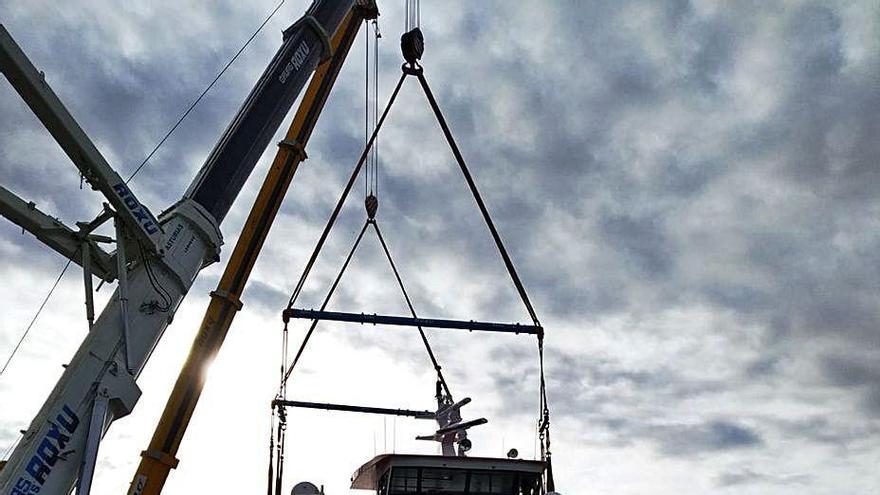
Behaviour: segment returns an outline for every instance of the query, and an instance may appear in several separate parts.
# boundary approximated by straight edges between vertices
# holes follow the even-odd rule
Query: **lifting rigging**
[[[75,484],[80,495],[89,494],[100,440],[113,421],[131,413],[141,395],[136,380],[200,269],[218,259],[222,241],[219,226],[278,126],[315,69],[332,57],[331,41],[354,10],[375,10],[375,3],[368,0],[314,0],[303,18],[284,32],[284,41],[181,200],[156,218],[103,157],[6,30],[0,25],[0,70],[76,165],[85,181],[105,196],[109,206],[92,222],[78,224],[80,231],[47,222],[49,217],[8,192],[0,197],[0,212],[69,259],[83,267],[89,283],[92,273],[106,280],[119,280],[116,291],[65,369],[55,387],[0,471],[0,495],[69,493]],[[107,254],[86,237],[101,224],[112,220],[116,227],[116,252]],[[281,145],[292,150],[283,168],[288,169],[304,157],[303,143],[285,139]],[[192,406],[205,377],[197,371],[183,400]],[[241,307],[236,294],[215,291],[214,298],[228,300],[233,308]],[[169,468],[177,461],[159,452],[157,461]],[[237,284],[247,277],[250,266],[238,271]],[[213,354],[202,351],[197,357],[205,360]],[[266,236],[251,235],[259,245]],[[279,181],[278,193],[290,182]],[[207,362],[203,360],[195,368],[200,371]],[[182,409],[186,420],[192,409]],[[320,114],[320,104],[310,108]],[[323,79],[332,86],[332,77]]]
[[[435,434],[416,438],[441,442],[443,456],[463,457],[472,446],[467,437],[467,429],[487,422],[484,418],[463,422],[460,413],[461,407],[471,401],[469,397],[455,402],[423,327],[450,328],[535,334],[538,340],[540,383],[540,397],[538,431],[541,449],[541,493],[555,493],[551,461],[549,428],[550,422],[544,373],[544,333],[535,311],[498,232],[424,75],[424,70],[418,62],[424,50],[424,39],[418,26],[409,23],[418,16],[410,17],[408,0],[408,31],[401,37],[401,46],[406,62],[402,67],[402,74],[380,118],[377,112],[370,112],[370,91],[369,50],[367,54],[367,104],[365,132],[369,127],[370,114],[374,116],[372,135],[366,141],[364,150],[331,214],[283,312],[281,380],[276,398],[272,402],[272,424],[275,431],[270,433],[268,495],[280,495],[283,478],[285,441],[287,425],[286,407],[293,407],[394,415],[437,420],[440,427]],[[417,78],[460,168],[515,287],[532,321],[532,325],[428,319],[418,317],[376,218],[378,207],[378,162],[377,143],[380,130],[405,80],[409,75]],[[322,320],[411,326],[417,328],[437,376],[436,392],[437,412],[406,410],[287,400],[287,384],[318,324]],[[369,227],[373,230],[392,269],[411,316],[407,317],[335,312],[325,310]],[[294,306],[362,167],[364,175],[366,219],[318,310],[298,309]],[[287,362],[288,324],[293,318],[310,319],[311,323],[291,363]],[[364,482],[356,472],[352,487],[375,489],[385,494],[376,478]],[[523,484],[520,493],[527,493]],[[416,4],[412,12],[418,12]]]
[[[401,40],[403,71],[381,115],[378,110],[379,44],[381,37],[375,0],[314,0],[304,17],[285,30],[282,45],[181,199],[157,218],[139,202],[125,181],[112,169],[2,26],[0,30],[0,69],[77,166],[83,179],[106,196],[109,203],[94,221],[77,223],[75,232],[0,187],[0,212],[84,269],[90,332],[6,464],[0,464],[0,495],[36,493],[69,493],[75,483],[81,495],[90,491],[100,439],[114,420],[131,413],[141,393],[135,382],[200,269],[218,259],[222,238],[218,227],[278,126],[313,72],[311,81],[256,199],[204,317],[189,354],[129,488],[129,495],[160,494],[170,471],[178,465],[176,454],[207,378],[207,368],[220,349],[237,312],[242,308],[241,294],[299,164],[306,159],[305,147],[361,24],[366,25],[365,146],[283,312],[282,363],[278,394],[272,402],[273,428],[270,437],[268,494],[281,495],[287,407],[399,415],[434,420],[440,425],[434,434],[416,438],[440,442],[442,453],[468,472],[465,486],[480,486],[482,477],[497,469],[516,471],[517,494],[554,493],[544,367],[544,330],[419,64],[424,49],[419,0],[406,0],[406,28]],[[531,325],[419,318],[376,218],[379,204],[379,132],[406,78],[416,77],[459,166],[516,289],[531,319]],[[471,446],[466,430],[487,422],[484,418],[463,422],[460,411],[470,398],[455,401],[423,328],[441,328],[537,335],[540,367],[540,412],[538,426],[542,461],[482,458],[470,465],[463,460]],[[287,383],[320,320],[409,326],[417,329],[435,371],[437,410],[432,412],[287,400]],[[374,315],[325,311],[330,300],[367,230],[374,231],[407,305],[409,316]],[[293,307],[350,192],[363,170],[367,219],[318,311]],[[435,461],[415,456],[380,456],[363,466],[353,479],[352,488],[387,489],[416,463]],[[117,293],[94,323],[91,303],[91,275],[118,282]],[[288,363],[288,324],[291,319],[307,319],[312,321],[293,360]],[[115,239],[95,235],[92,231],[112,219],[116,234]],[[108,254],[96,245],[100,242],[115,242],[117,251]],[[184,114],[181,121],[207,92],[210,85]],[[423,467],[418,467],[418,484],[421,488]],[[147,164],[155,149],[133,173]]]
[[[289,186],[300,163],[306,159],[305,147],[362,22],[378,15],[375,4],[370,2],[360,2],[349,12],[331,41],[332,57],[317,69],[284,139],[280,142],[278,151],[249,214],[245,225],[217,287],[211,294],[212,298],[186,361],[179,375],[148,447],[142,454],[142,458],[128,490],[131,495],[144,495],[160,493],[171,470],[177,466],[176,454],[207,378],[205,367],[218,353],[237,313],[242,307],[240,297]],[[294,29],[302,20],[287,31]]]

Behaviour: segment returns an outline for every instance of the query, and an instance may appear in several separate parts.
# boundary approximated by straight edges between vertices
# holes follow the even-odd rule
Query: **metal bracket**
[[[97,456],[107,412],[109,405],[109,398],[106,391],[99,392],[94,400],[87,433],[86,444],[84,450],[77,487],[77,495],[89,495],[93,479]]]
[[[157,220],[146,207],[142,205],[124,181],[108,163],[97,148],[46,82],[43,73],[37,70],[4,27],[0,24],[0,68],[14,88],[62,148],[92,187],[102,193],[113,206],[132,233],[150,250],[157,251],[163,232]]]
[[[77,235],[81,242],[81,252],[85,295],[86,317],[90,331],[94,323],[95,312],[94,311],[94,304],[91,263],[91,251],[96,240],[103,242],[111,242],[111,239],[93,235],[90,233],[109,219],[113,217],[113,213],[105,204],[105,209],[100,215],[90,222],[76,222],[79,229]],[[95,245],[94,249],[99,249]]]
[[[111,255],[98,247],[95,243],[110,242],[110,238],[90,234],[99,224],[94,223],[102,217],[88,223],[77,223],[79,230],[72,229],[60,221],[39,210],[34,203],[25,201],[4,187],[0,186],[0,214],[33,235],[39,240],[63,256],[82,266],[88,263],[90,272],[105,281],[112,282],[116,277],[116,268]],[[89,244],[88,254],[84,254],[82,249],[84,242]]]
[[[145,450],[141,452],[141,456],[154,459],[165,465],[169,466],[170,468],[175,469],[179,464],[179,459],[176,458],[164,452],[153,450]]]
[[[311,15],[306,15],[283,31],[283,40],[287,40],[291,33],[295,31],[304,24],[305,25],[312,29],[319,39],[323,47],[321,60],[319,61],[319,65],[332,57],[333,51],[329,36],[323,26]]]
[[[184,198],[176,203],[160,214],[159,218],[161,223],[165,223],[170,218],[175,215],[181,215],[195,227],[198,235],[210,246],[213,251],[213,256],[207,256],[209,263],[215,261],[219,260],[220,249],[223,243],[222,236],[217,222],[211,214],[203,207],[198,203],[190,198]]]
[[[0,213],[14,223],[33,234],[36,238],[59,253],[82,267],[85,295],[86,319],[90,330],[93,326],[95,314],[94,307],[92,276],[96,275],[104,281],[114,281],[119,268],[114,264],[113,256],[100,248],[96,243],[109,243],[114,241],[108,237],[91,233],[115,214],[105,206],[105,210],[93,220],[89,222],[76,222],[78,230],[73,230],[60,221],[40,211],[33,202],[26,202],[0,185]]]
[[[278,147],[289,149],[296,154],[300,161],[305,161],[308,157],[303,145],[299,142],[295,140],[285,139],[278,143]]]
[[[377,4],[375,0],[357,0],[356,5],[359,10],[359,13],[364,20],[371,20],[375,19],[379,16],[379,12]]]
[[[226,291],[222,290],[215,290],[210,292],[210,296],[224,300],[228,302],[238,311],[242,310],[243,304],[239,298],[232,294]]]
[[[112,412],[114,418],[118,418],[129,414],[133,409],[141,393],[134,380],[130,375],[108,372],[105,376],[104,380],[99,384],[93,404],[90,418],[77,488],[77,495],[86,495],[90,493],[98,452],[108,412]]]
[[[118,278],[118,284],[117,297],[119,302],[120,312],[120,316],[122,320],[122,331],[125,349],[125,365],[129,374],[133,374],[134,372],[130,341],[130,333],[128,311],[128,293],[127,270],[125,228],[119,218],[115,216],[114,221],[116,232],[116,241],[117,247],[116,254]]]
[[[423,67],[417,63],[410,64],[405,62],[401,67],[404,74],[408,76],[413,76],[420,77],[423,73]]]

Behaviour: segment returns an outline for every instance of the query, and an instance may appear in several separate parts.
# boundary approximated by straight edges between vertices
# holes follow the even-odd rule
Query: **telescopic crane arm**
[[[119,284],[113,297],[103,310],[0,472],[0,495],[69,494],[76,483],[79,495],[89,494],[100,440],[113,421],[131,413],[140,395],[136,380],[201,268],[217,260],[222,242],[219,225],[278,127],[318,65],[331,56],[330,41],[356,5],[364,0],[314,0],[303,18],[285,32],[283,44],[224,133],[184,197],[156,218],[123,185],[39,74],[4,29],[0,29],[0,69],[87,178],[106,195],[113,208],[117,229],[115,259]]]
[[[175,457],[207,378],[207,369],[219,351],[235,316],[242,306],[240,298],[250,274],[299,164],[307,157],[304,149],[349,50],[364,20],[377,16],[375,3],[357,6],[348,14],[331,42],[333,57],[319,67],[314,75],[285,137],[279,144],[277,153],[249,214],[245,225],[217,287],[211,294],[211,300],[185,363],[170,395],[147,450],[141,453],[142,458],[129,488],[129,495],[156,495],[161,493],[169,473],[179,462]]]

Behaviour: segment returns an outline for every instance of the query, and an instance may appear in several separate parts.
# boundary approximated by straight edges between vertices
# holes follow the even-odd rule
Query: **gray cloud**
[[[707,423],[696,425],[663,427],[657,428],[656,439],[660,444],[663,451],[669,455],[684,455],[708,451],[715,451],[759,446],[764,442],[755,431],[734,423],[723,420],[714,420]]]
[[[280,318],[280,313],[287,303],[289,295],[279,289],[258,280],[256,280],[248,284],[242,296],[242,300],[247,302],[249,306],[254,306],[257,311],[264,312],[277,318]]]
[[[762,484],[779,485],[808,485],[813,478],[812,476],[805,474],[782,476],[777,476],[759,472],[748,469],[743,469],[738,471],[725,472],[718,475],[717,480],[718,485],[722,487],[731,487],[754,484],[758,483]]]
[[[768,486],[793,493],[844,485],[840,473],[857,473],[880,429],[878,263],[880,121],[878,7],[870,2],[648,2],[634,1],[539,2],[512,8],[504,2],[449,2],[428,8],[426,74],[546,327],[550,402],[573,467],[592,455],[587,448],[646,449],[657,462],[686,461],[718,487]],[[160,16],[154,8],[132,11],[89,1],[74,9],[13,6],[4,22],[118,170],[130,172],[253,28],[265,5],[216,4],[210,14],[199,6],[175,5],[176,16]],[[420,315],[523,322],[526,317],[452,158],[414,81],[409,81],[381,136],[380,221]],[[309,145],[310,160],[300,170],[244,298],[246,308],[275,321],[362,147],[362,68],[356,54],[344,71]],[[275,47],[292,10],[277,18],[142,173],[132,186],[156,210],[178,198]],[[5,82],[0,84],[0,173],[5,185],[71,224],[97,211],[99,196],[79,189],[76,172]],[[495,415],[534,419],[535,349],[516,340],[494,340],[432,331],[430,337],[454,387],[479,391]],[[404,314],[404,307],[374,240],[368,239],[330,306],[334,309]],[[302,305],[316,308],[363,220],[359,186],[342,215],[302,296]],[[330,326],[356,349],[379,348],[415,371],[427,366],[416,334]],[[59,258],[4,224],[0,255],[39,268],[40,284],[50,283]],[[382,93],[396,81],[399,57],[394,46],[397,14],[390,12],[384,29]],[[250,184],[224,226],[232,234],[244,220]],[[777,458],[788,448],[804,455],[780,460],[780,470],[755,469],[760,459]],[[845,459],[853,468],[830,467],[833,459]],[[695,490],[686,479],[678,491]]]
[[[861,403],[866,412],[875,416],[880,416],[880,365],[875,354],[866,354],[830,355],[825,357],[823,361],[823,370],[830,381],[837,386],[855,389],[864,391]]]

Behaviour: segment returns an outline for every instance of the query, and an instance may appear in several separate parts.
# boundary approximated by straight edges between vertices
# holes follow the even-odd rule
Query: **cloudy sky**
[[[727,493],[875,493],[880,491],[880,304],[880,139],[880,7],[875,1],[525,1],[424,1],[425,70],[545,326],[557,483],[562,494]],[[127,176],[275,5],[272,1],[151,2],[0,0],[0,18],[112,164]],[[245,304],[216,363],[165,493],[242,492],[264,489],[270,402],[277,384],[281,310],[363,144],[363,47],[361,39],[345,66],[243,299]],[[379,220],[421,316],[527,321],[474,204],[415,81],[409,81],[389,119],[381,143]],[[409,329],[321,325],[290,385],[291,398],[429,409],[433,392],[432,371],[417,336]],[[501,455],[512,447],[533,456],[537,387],[535,342],[526,337],[432,331],[430,336],[456,396],[474,397],[465,415],[491,420],[471,433],[477,455]],[[305,2],[290,0],[131,185],[155,213],[178,199],[280,42],[280,31],[303,13]],[[289,437],[288,485],[306,479],[346,494],[349,473],[379,451],[435,452],[435,446],[411,440],[433,425],[409,421],[295,410]],[[100,208],[101,196],[80,187],[75,168],[4,79],[0,84],[0,181],[68,224],[90,218]],[[0,453],[25,429],[86,332],[80,276],[71,268],[0,382]],[[114,424],[101,447],[96,493],[123,493],[155,424],[223,265],[205,269],[139,380],[144,393],[134,414]],[[66,261],[5,220],[0,223],[0,358],[5,359]],[[330,309],[404,314],[404,306],[374,239],[368,236]],[[303,306],[316,307],[364,219],[359,191],[351,199],[303,294]],[[400,70],[396,38],[403,30],[403,1],[382,2],[381,95],[387,95]],[[273,153],[268,151],[222,227],[231,247]],[[291,339],[297,345],[305,329],[297,325]],[[112,288],[97,293],[103,304]]]

